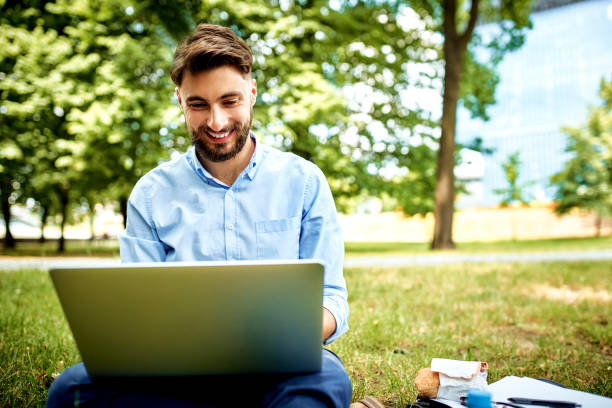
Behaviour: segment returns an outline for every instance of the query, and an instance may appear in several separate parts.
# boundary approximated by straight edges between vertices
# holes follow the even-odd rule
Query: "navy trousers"
[[[296,375],[261,375],[184,377],[91,379],[82,362],[65,370],[52,384],[47,397],[47,408],[68,407],[232,407],[240,406],[259,407],[297,407],[301,408],[318,407],[349,407],[352,394],[351,384],[342,362],[336,355],[327,349],[322,350],[322,368],[319,372]]]

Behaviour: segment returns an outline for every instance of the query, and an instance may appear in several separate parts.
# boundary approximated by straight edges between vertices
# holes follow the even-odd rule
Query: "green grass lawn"
[[[373,394],[390,406],[404,406],[417,397],[413,382],[418,368],[429,366],[432,357],[490,362],[489,383],[510,375],[548,378],[578,389],[612,397],[612,331],[611,322],[612,262],[578,262],[572,263],[505,264],[454,265],[450,266],[346,270],[346,277],[349,288],[351,314],[349,334],[338,340],[333,348],[344,360],[353,382],[355,398]]]
[[[432,357],[488,361],[490,366],[489,383],[510,375],[548,378],[585,391],[612,396],[612,262],[570,262],[562,263],[449,265],[434,267],[388,268],[384,269],[360,268],[345,270],[351,305],[350,331],[330,347],[343,358],[354,386],[354,400],[372,394],[389,406],[403,407],[417,398],[413,382],[417,369],[429,365]],[[46,272],[34,270],[0,271],[0,406],[42,406],[52,375],[79,361],[79,356]]]
[[[449,254],[492,253],[531,252],[555,252],[574,251],[607,250],[612,249],[612,236],[603,237],[568,238],[506,241],[472,242],[456,242],[457,250],[436,252],[430,250],[430,243],[384,242],[345,242],[346,257],[387,256],[397,256],[434,254],[442,256]]]
[[[510,241],[474,242],[459,242],[455,251],[434,252],[429,249],[429,243],[385,242],[345,242],[346,257],[387,256],[403,256],[433,254],[443,256],[447,254],[479,253],[538,252],[584,251],[593,250],[612,249],[612,236],[604,237],[568,238]],[[114,239],[107,240],[66,240],[66,252],[60,255],[57,251],[57,240],[48,240],[42,245],[36,240],[24,240],[17,242],[17,249],[0,249],[0,255],[9,256],[100,256],[119,257],[119,242]]]

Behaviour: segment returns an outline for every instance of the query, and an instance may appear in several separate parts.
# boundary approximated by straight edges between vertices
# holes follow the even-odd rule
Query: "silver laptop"
[[[56,268],[49,272],[86,368],[91,376],[156,376],[309,372],[321,370],[323,264],[312,260],[273,261],[203,262],[187,263],[136,263],[107,267]]]

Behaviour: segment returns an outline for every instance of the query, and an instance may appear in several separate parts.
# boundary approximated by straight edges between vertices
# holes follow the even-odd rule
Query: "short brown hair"
[[[210,24],[199,24],[191,35],[178,45],[170,72],[171,78],[176,85],[180,86],[185,70],[195,73],[225,65],[232,65],[245,75],[250,74],[253,61],[252,53],[246,43],[229,28]]]

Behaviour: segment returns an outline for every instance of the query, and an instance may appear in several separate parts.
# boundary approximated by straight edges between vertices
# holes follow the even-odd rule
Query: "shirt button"
[[[234,228],[234,224],[230,223],[231,224],[227,224],[227,228],[231,230]]]

